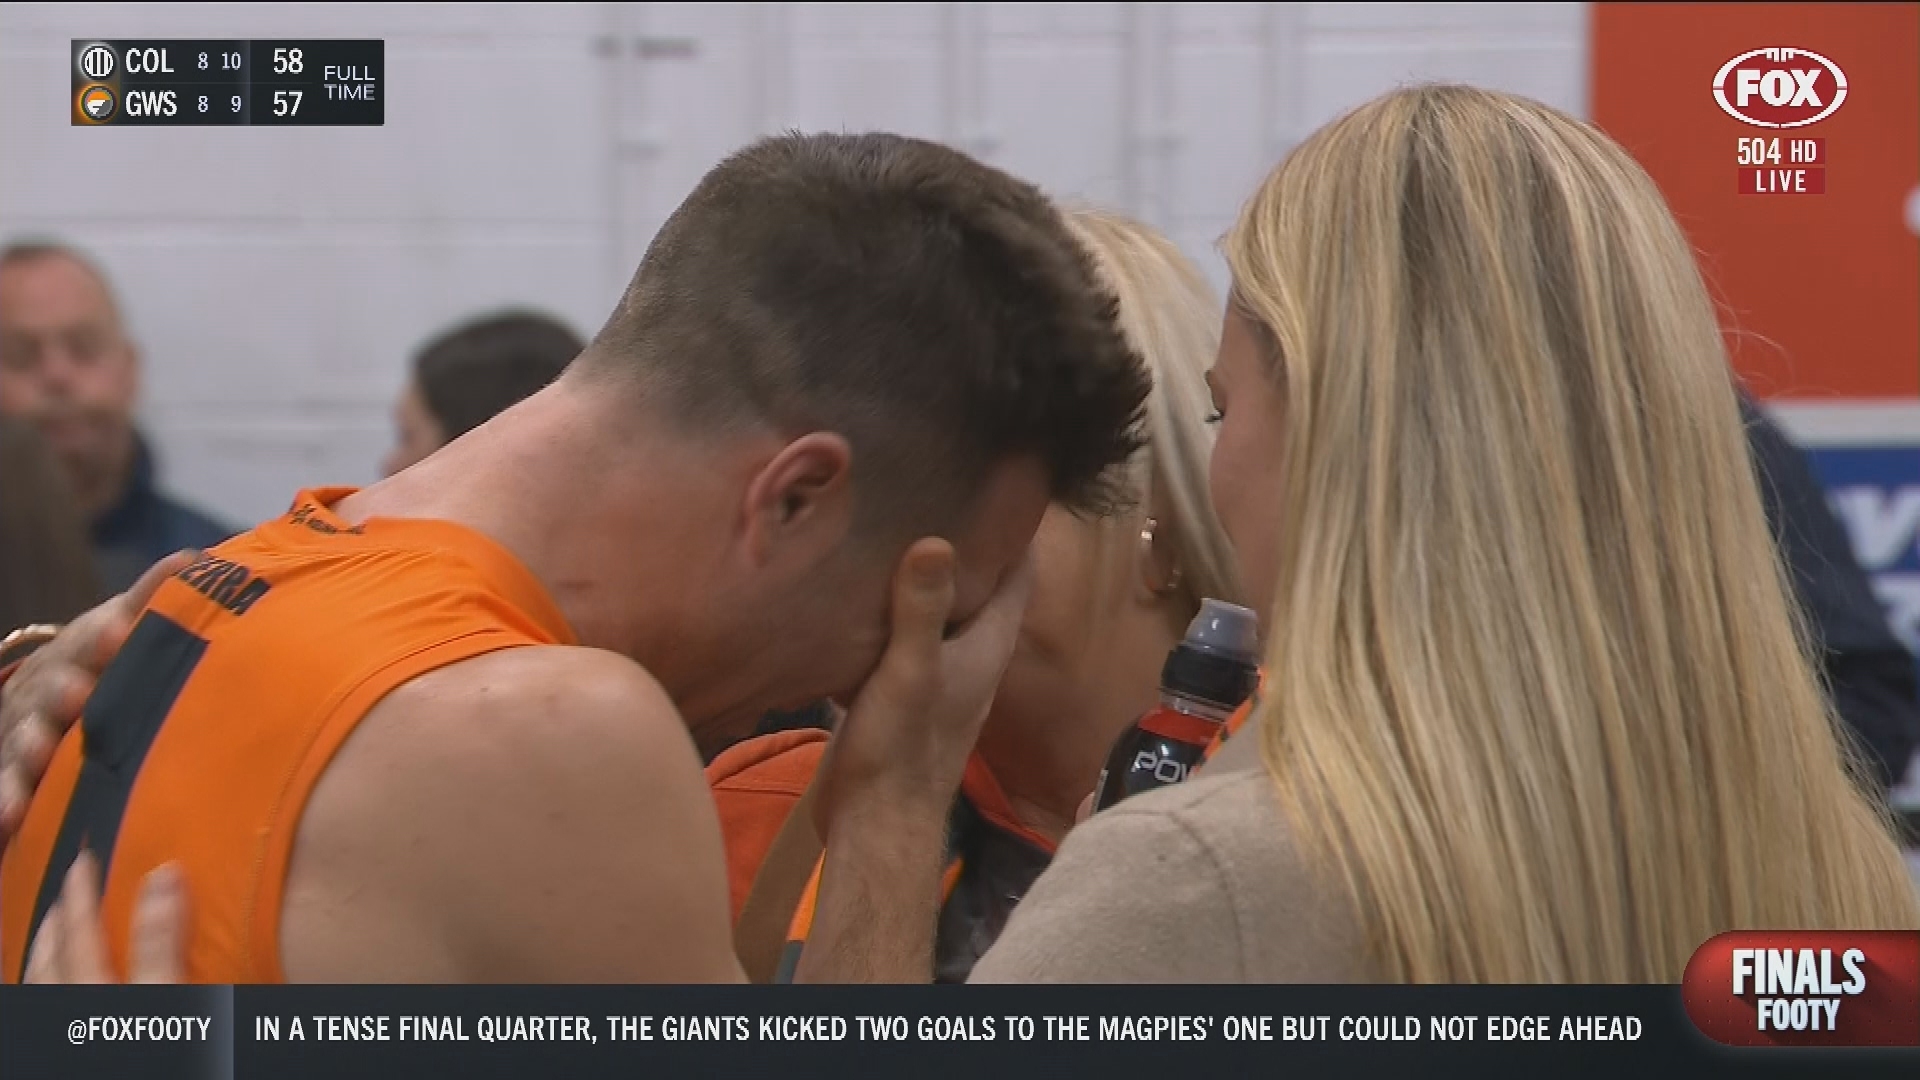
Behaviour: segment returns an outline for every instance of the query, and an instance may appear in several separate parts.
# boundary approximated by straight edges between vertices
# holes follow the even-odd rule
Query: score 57
[[[277,75],[297,75],[303,73],[304,65],[303,49],[298,48],[274,48],[272,58],[272,72]],[[289,117],[297,115],[302,97],[302,90],[274,90],[273,95],[273,115],[280,117]]]
[[[1779,138],[1750,137],[1738,139],[1738,166],[1758,166],[1777,165],[1781,163],[1782,157]]]

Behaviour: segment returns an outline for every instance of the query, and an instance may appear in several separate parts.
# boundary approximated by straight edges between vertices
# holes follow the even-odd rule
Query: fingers
[[[103,605],[111,613],[94,627],[93,639],[87,643],[86,659],[88,672],[97,675],[119,650],[140,615],[166,580],[182,571],[200,557],[200,552],[188,550],[174,553],[151,566],[132,587]]]
[[[1080,803],[1077,810],[1075,820],[1076,824],[1083,823],[1091,817],[1093,813],[1095,794],[1089,793]]]
[[[169,864],[152,871],[142,884],[132,921],[129,970],[131,983],[177,983],[185,981],[185,963],[188,920],[187,895],[182,876],[177,866]]]
[[[889,644],[880,665],[889,678],[919,683],[937,672],[940,651],[954,596],[952,547],[938,538],[923,538],[909,547],[895,574],[891,607]]]
[[[49,763],[61,735],[38,713],[26,717],[0,740],[0,847],[23,820],[32,793]]]
[[[98,676],[122,646],[139,615],[163,582],[193,562],[198,553],[183,550],[151,566],[133,587],[75,619],[50,642],[30,656],[0,693],[0,848],[19,825],[31,797],[64,733],[78,720]]]
[[[1015,648],[1031,592],[1033,576],[1032,560],[1029,556],[1001,582],[993,595],[960,636],[946,644],[946,670],[954,679],[983,689],[982,708],[991,701],[991,688],[997,686]]]
[[[201,557],[201,553],[195,550],[182,550],[164,558],[145,571],[133,586],[116,598],[123,608],[130,608],[134,613],[148,606],[163,581],[183,570]]]
[[[61,925],[59,963],[64,982],[103,983],[111,981],[107,950],[99,915],[100,880],[97,860],[88,852],[82,851],[68,872],[59,903]]]
[[[98,917],[98,865],[90,853],[82,852],[69,870],[60,897],[49,910],[32,944],[24,981],[38,984],[110,982],[104,937]]]
[[[1017,629],[1024,616],[1031,593],[1035,573],[1032,555],[1031,550],[1001,583],[969,628],[969,633],[980,632],[997,636],[1011,629]]]
[[[58,901],[49,909],[38,932],[34,937],[24,972],[24,983],[42,985],[55,984],[61,982],[58,958],[62,947],[61,934],[64,919]]]
[[[24,725],[39,725],[59,736],[77,719],[94,682],[99,666],[88,659],[97,649],[102,626],[111,615],[111,600],[69,624],[54,639],[30,656],[0,691],[0,747]]]
[[[90,647],[96,636],[77,624],[64,630],[51,642],[26,660],[0,692],[0,727],[9,732],[30,717],[55,718],[58,729],[63,730],[77,714],[93,684],[93,675],[74,660],[76,641],[82,641]]]
[[[49,910],[28,957],[24,981],[37,984],[102,984],[115,982],[99,908],[100,886],[99,863],[90,853],[82,852],[68,872],[60,897]],[[187,902],[183,880],[176,866],[168,865],[153,871],[143,883],[133,916],[130,962],[133,983],[176,983],[184,981],[187,926]]]

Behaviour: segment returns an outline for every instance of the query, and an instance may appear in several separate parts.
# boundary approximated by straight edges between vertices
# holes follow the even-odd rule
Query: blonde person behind
[[[961,982],[1056,851],[1121,732],[1157,700],[1159,669],[1206,597],[1241,600],[1231,548],[1212,508],[1206,476],[1214,435],[1205,373],[1218,350],[1220,301],[1200,270],[1166,237],[1144,223],[1086,207],[1066,212],[1067,223],[1119,300],[1120,325],[1153,374],[1147,405],[1148,441],[1127,482],[1132,507],[1112,517],[1088,520],[1060,507],[1050,508],[1034,540],[1035,583],[1016,649],[996,694],[963,785],[953,848],[962,854],[936,938],[934,976],[940,982]],[[787,942],[795,909],[821,850],[808,813],[795,811],[821,759],[827,734],[801,731],[765,735],[731,748],[707,769],[727,844],[738,950],[750,976],[770,979]]]
[[[1763,511],[1714,314],[1686,241],[1646,173],[1596,129],[1529,100],[1463,87],[1416,87],[1378,98],[1313,135],[1263,182],[1225,241],[1235,285],[1212,382],[1221,422],[1211,484],[1248,588],[1268,613],[1267,680],[1256,717],[1194,782],[1130,801],[1076,828],[974,973],[974,982],[1676,982],[1698,944],[1735,927],[1920,929],[1920,904],[1881,808],[1860,792],[1809,660]],[[86,978],[77,960],[49,977]]]
[[[1464,87],[1423,87],[1381,97],[1315,134],[1263,182],[1225,241],[1235,287],[1212,380],[1223,420],[1212,466],[1216,504],[1268,620],[1267,679],[1252,729],[1226,744],[1202,780],[1121,806],[1076,831],[976,972],[976,981],[1676,982],[1697,946],[1729,928],[1920,928],[1920,905],[1881,808],[1860,793],[1807,654],[1762,507],[1714,312],[1685,239],[1646,173],[1598,130],[1532,101]]]

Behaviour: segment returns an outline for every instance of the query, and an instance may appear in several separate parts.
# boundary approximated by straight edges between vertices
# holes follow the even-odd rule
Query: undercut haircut
[[[996,464],[1029,455],[1047,468],[1053,500],[1087,516],[1112,512],[1123,497],[1118,469],[1139,450],[1150,375],[1118,325],[1117,302],[1049,199],[1033,186],[943,145],[896,135],[786,135],[756,141],[712,169],[657,233],[615,313],[578,366],[636,377],[683,421],[704,431],[768,426],[790,437],[820,430],[838,432],[851,443],[862,524],[920,528],[967,508]]]

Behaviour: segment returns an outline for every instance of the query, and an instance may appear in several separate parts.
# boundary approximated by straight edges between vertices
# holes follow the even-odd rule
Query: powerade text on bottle
[[[1143,715],[1116,743],[1096,788],[1095,811],[1103,810],[1129,796],[1181,782],[1198,763],[1224,721],[1251,695],[1258,681],[1258,631],[1256,615],[1249,609],[1207,598],[1182,641],[1169,655],[1162,670],[1160,705]]]

